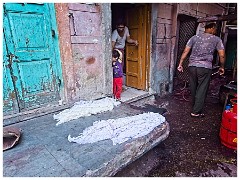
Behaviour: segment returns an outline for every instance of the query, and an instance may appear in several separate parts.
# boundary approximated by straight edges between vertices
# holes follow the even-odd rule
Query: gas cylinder
[[[237,113],[233,112],[233,111],[232,107],[231,109],[225,110],[222,115],[222,119],[220,131],[219,136],[220,134],[220,139],[222,144],[229,148],[236,150],[237,148]]]

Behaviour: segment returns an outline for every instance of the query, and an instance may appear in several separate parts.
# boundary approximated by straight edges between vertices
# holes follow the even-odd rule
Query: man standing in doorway
[[[222,41],[219,37],[215,36],[217,28],[216,22],[209,22],[211,23],[206,23],[205,28],[205,32],[202,34],[195,35],[189,39],[181,57],[180,62],[177,68],[179,72],[183,72],[183,68],[182,64],[186,57],[192,48],[192,51],[189,60],[189,76],[190,80],[189,80],[193,106],[192,108],[191,117],[203,117],[204,115],[202,112],[208,89],[210,82],[212,71],[212,64],[214,51],[217,49],[220,60],[220,65],[219,72],[222,76],[224,73],[225,54],[224,47]]]
[[[129,29],[125,26],[125,22],[121,19],[119,19],[117,23],[116,29],[113,31],[112,36],[112,50],[117,49],[121,51],[122,53],[123,60],[121,61],[123,62],[122,64],[123,66],[124,60],[124,52],[126,40],[129,43],[134,43],[136,47],[138,45],[138,41],[136,40],[131,39],[129,32]]]

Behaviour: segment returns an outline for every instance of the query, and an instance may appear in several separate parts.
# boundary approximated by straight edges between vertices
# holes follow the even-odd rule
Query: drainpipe
[[[179,8],[179,4],[175,4],[177,3],[173,4],[172,17],[172,31],[171,33],[172,35],[170,43],[171,49],[170,56],[170,60],[169,77],[169,93],[172,93],[173,91],[173,79],[176,66],[175,59],[176,40],[177,28],[177,19]]]

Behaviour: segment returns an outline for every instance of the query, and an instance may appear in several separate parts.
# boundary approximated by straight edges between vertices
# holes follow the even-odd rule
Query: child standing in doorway
[[[122,52],[119,50],[118,49],[114,49],[112,53],[112,59],[113,75],[113,90],[114,98],[118,100],[121,100],[122,86],[123,69],[122,66]]]

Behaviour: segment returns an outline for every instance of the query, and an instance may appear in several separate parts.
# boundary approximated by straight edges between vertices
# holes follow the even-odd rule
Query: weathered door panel
[[[11,78],[11,72],[10,74],[11,69],[9,67],[9,61],[11,57],[10,58],[7,54],[7,51],[5,39],[3,36],[3,75],[3,110],[5,113],[14,112],[18,112],[19,110],[17,105],[17,101],[15,92],[13,82]]]
[[[145,87],[146,75],[145,67],[146,59],[145,55],[146,47],[146,29],[145,16],[146,18],[145,6],[140,6],[129,9],[127,12],[127,25],[129,29],[130,33],[132,39],[137,39],[139,44],[138,46],[135,46],[131,44],[127,44],[126,49],[126,85],[132,87],[139,89],[145,90],[146,86]]]
[[[18,105],[21,110],[36,108],[41,106],[44,104],[55,102],[59,100],[59,78],[57,69],[59,68],[58,57],[54,48],[55,29],[52,29],[52,22],[49,7],[54,5],[52,4],[48,4],[6,3],[4,6],[4,33],[7,40],[7,44],[8,54],[13,54],[14,56],[11,64],[10,65],[12,69],[12,80],[16,87],[15,88],[16,95],[18,99]]]

